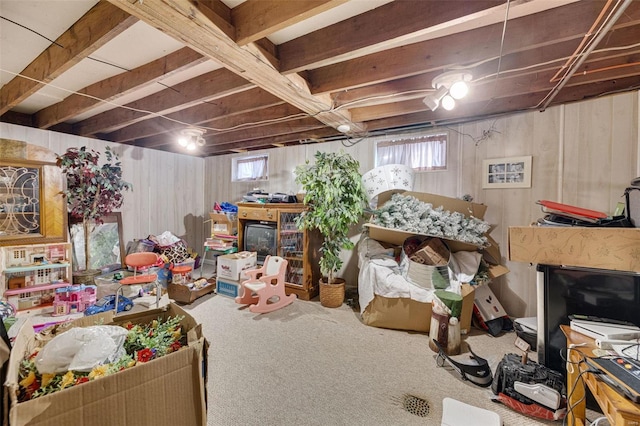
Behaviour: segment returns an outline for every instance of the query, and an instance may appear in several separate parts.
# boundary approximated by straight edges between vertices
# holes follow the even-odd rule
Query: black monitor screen
[[[277,255],[277,227],[276,223],[270,222],[259,222],[248,222],[244,224],[243,239],[243,251],[257,252],[257,260],[261,265],[267,255]]]
[[[566,340],[559,326],[563,324],[568,325],[570,321],[568,316],[574,314],[588,315],[605,318],[628,321],[640,326],[640,274],[629,272],[585,268],[539,265],[538,270],[544,273],[544,312],[537,313],[544,316],[544,328],[543,332],[544,348],[543,360],[545,365],[566,375],[565,364],[562,357],[566,352]]]

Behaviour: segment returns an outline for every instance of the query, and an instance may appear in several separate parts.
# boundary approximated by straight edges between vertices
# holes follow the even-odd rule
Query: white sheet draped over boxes
[[[255,268],[257,264],[257,252],[250,252],[245,251],[241,252],[223,255],[217,257],[216,277],[236,281],[248,278],[244,272],[244,271]]]
[[[360,312],[365,324],[378,327],[425,332],[429,332],[431,317],[431,304],[433,299],[434,289],[429,289],[418,286],[406,279],[401,266],[394,258],[393,250],[386,249],[377,241],[365,236],[360,241],[358,245],[359,265],[360,271],[358,279],[358,285]],[[462,284],[458,281],[452,279],[447,290],[462,295],[463,299],[462,313],[460,319],[460,326],[461,332],[466,333],[470,329],[474,298],[473,295],[474,287],[468,284]],[[451,258],[456,258],[454,253]],[[456,272],[452,276],[457,277]]]

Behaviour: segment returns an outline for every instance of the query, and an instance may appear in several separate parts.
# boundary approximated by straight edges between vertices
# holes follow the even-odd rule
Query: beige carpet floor
[[[256,315],[236,304],[228,297],[212,294],[183,307],[202,323],[204,334],[211,344],[208,356],[208,426],[250,425],[441,425],[443,398],[449,397],[477,407],[497,412],[506,426],[563,424],[560,422],[545,422],[523,416],[492,400],[492,391],[461,380],[454,370],[436,365],[434,352],[429,349],[427,334],[376,328],[362,324],[358,311],[346,305],[335,309],[323,308],[318,301],[295,301],[292,305],[268,314]],[[513,332],[494,337],[475,329],[462,340],[479,355],[487,359],[493,371],[505,353],[518,351],[513,344],[516,336]],[[407,393],[429,401],[429,415],[420,417],[405,410],[402,401]]]

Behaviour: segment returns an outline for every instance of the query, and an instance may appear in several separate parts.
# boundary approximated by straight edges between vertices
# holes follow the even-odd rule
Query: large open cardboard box
[[[81,318],[73,323],[74,326],[87,326],[96,324],[148,323],[160,317],[165,318],[180,315],[185,317],[182,321],[183,331],[187,333],[188,346],[165,356],[105,377],[24,402],[17,402],[18,372],[20,363],[35,346],[35,335],[29,321],[24,324],[14,342],[8,365],[5,386],[5,413],[9,412],[9,417],[4,419],[4,423],[13,426],[23,425],[80,426],[129,426],[152,425],[156,426],[191,425],[206,425],[206,389],[207,343],[202,334],[201,327],[185,310],[172,303],[164,308],[150,310],[128,315],[119,315],[115,317],[110,313]]]
[[[387,298],[376,294],[374,299],[365,309],[362,316],[365,324],[377,327],[428,332],[430,327],[431,313],[431,304],[404,298]],[[489,267],[489,274],[491,278],[496,278],[510,272],[507,268],[501,264],[501,255],[499,247],[496,241],[486,234],[489,246],[485,248],[481,248],[472,244],[443,238],[452,252],[465,251],[480,251]],[[442,206],[445,210],[459,212],[465,215],[483,219],[487,206],[462,200],[428,193],[412,192],[405,192],[401,194],[413,196],[423,202],[431,203],[436,208]],[[401,246],[408,237],[418,234],[396,229],[385,228],[371,223],[367,223],[370,238],[378,241]],[[461,288],[463,299],[462,313],[460,320],[461,332],[465,333],[469,331],[473,314],[474,294],[474,287],[468,284],[463,284]],[[380,195],[378,204],[382,207],[391,197],[394,192],[388,192]]]
[[[423,202],[430,203],[436,208],[441,206],[446,210],[453,212],[459,212],[468,217],[472,216],[483,220],[487,206],[454,198],[427,193],[413,192],[403,192],[402,195],[412,196]],[[484,235],[489,243],[488,247],[482,248],[472,244],[439,237],[446,241],[447,245],[452,252],[463,251],[480,251],[483,255],[484,260],[489,264],[489,273],[492,278],[496,278],[509,272],[507,268],[501,264],[501,256],[500,249],[496,241],[488,233]],[[387,228],[370,223],[363,225],[369,228],[369,237],[375,240],[401,246],[407,238],[414,235],[427,235],[425,234],[418,234],[396,229]],[[392,191],[379,195],[379,205],[384,205],[392,196]]]
[[[626,271],[640,272],[640,229],[636,228],[565,227],[529,226],[509,227],[509,260],[539,264],[560,265]]]
[[[431,317],[431,303],[425,303],[407,298],[390,298],[378,295],[375,295],[374,299],[365,309],[362,315],[363,321],[365,324],[376,327],[402,330],[423,332],[428,333],[430,329]],[[459,319],[461,333],[465,334],[469,332],[471,326],[472,320],[474,300],[474,287],[469,284],[462,284],[461,289],[461,293],[463,300],[461,315]]]

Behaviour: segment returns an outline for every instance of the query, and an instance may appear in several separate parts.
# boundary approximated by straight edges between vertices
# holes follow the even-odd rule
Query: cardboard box
[[[212,224],[211,227],[211,234],[212,236],[217,233],[221,234],[232,235],[237,234],[237,225],[238,221],[237,217],[237,213],[225,213],[211,212],[209,213]]]
[[[216,287],[215,282],[211,281],[206,285],[198,289],[192,289],[184,284],[176,284],[170,283],[167,287],[169,298],[177,302],[185,304],[189,304],[201,297],[214,291]]]
[[[19,364],[34,346],[35,336],[29,320],[23,325],[14,342],[8,365],[5,386],[5,407],[9,407],[9,421],[11,425],[68,426],[78,425],[107,426],[119,425],[124,426],[153,425],[158,426],[189,425],[206,425],[206,383],[207,343],[202,335],[201,326],[187,313],[174,303],[163,308],[148,310],[138,313],[113,317],[112,312],[81,318],[73,322],[72,326],[90,326],[101,320],[105,324],[122,324],[128,321],[135,323],[148,323],[159,317],[182,315],[183,332],[187,334],[188,346],[170,354],[99,379],[75,386],[25,402],[17,402]]]
[[[634,228],[563,227],[531,226],[509,227],[509,260],[539,264],[561,265],[625,271],[640,272],[640,229]]]
[[[236,281],[248,278],[244,272],[244,271],[255,268],[257,264],[257,252],[250,252],[244,251],[242,252],[234,253],[218,256],[217,258],[216,277]]]
[[[362,314],[363,322],[368,325],[376,327],[394,329],[423,332],[428,333],[430,328],[431,318],[431,303],[424,303],[408,298],[389,298],[375,294],[374,298]],[[460,318],[460,323],[461,333],[468,333],[470,329],[472,320],[474,300],[474,286],[467,284],[462,284],[461,291],[463,298],[462,310]]]
[[[241,282],[227,279],[220,278],[216,278],[216,294],[236,299],[236,297],[240,296],[241,286]]]
[[[423,202],[431,203],[435,209],[441,206],[446,210],[451,212],[455,211],[463,214],[467,217],[473,216],[479,219],[483,219],[487,206],[458,199],[428,193],[410,192],[405,192],[401,194],[412,196]],[[489,246],[483,249],[475,245],[459,241],[447,239],[439,236],[445,241],[451,252],[464,251],[481,251],[485,260],[489,265],[489,273],[492,278],[496,278],[509,272],[507,268],[501,264],[501,255],[499,247],[496,241],[490,235],[486,234]],[[369,236],[373,239],[379,241],[398,245],[402,245],[407,238],[414,235],[428,235],[426,234],[418,234],[396,229],[387,228],[370,223],[364,225],[369,228]],[[379,205],[381,206],[392,197],[393,193],[385,193],[380,196]]]

